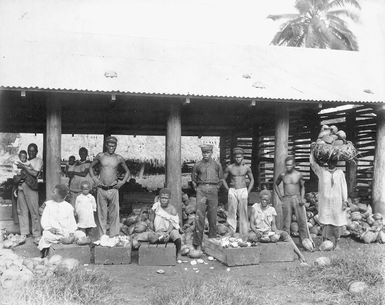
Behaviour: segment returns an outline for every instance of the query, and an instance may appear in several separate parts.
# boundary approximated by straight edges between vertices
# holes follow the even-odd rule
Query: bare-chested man
[[[109,236],[113,237],[119,234],[119,188],[124,185],[129,177],[130,173],[123,157],[115,153],[117,145],[117,139],[111,136],[106,139],[106,152],[100,153],[94,159],[90,167],[90,175],[94,181],[98,189],[97,192],[97,212],[99,223],[99,231],[100,235],[105,235],[107,230],[107,215],[109,212],[110,228]],[[125,175],[122,181],[118,180],[118,166],[121,165],[125,171]],[[100,164],[100,173],[98,178],[95,174],[94,167],[96,164]]]
[[[286,171],[278,177],[274,185],[274,190],[282,203],[283,219],[283,230],[290,234],[290,228],[293,211],[295,213],[299,228],[299,234],[301,241],[309,237],[309,233],[307,225],[307,221],[306,212],[304,207],[305,199],[304,200],[305,192],[304,180],[301,173],[295,170],[295,158],[289,155],[285,160]],[[282,196],[279,186],[283,181],[284,195]]]
[[[232,232],[235,233],[237,226],[237,210],[239,215],[239,232],[243,238],[247,238],[248,231],[249,227],[248,222],[248,212],[247,208],[248,202],[248,195],[252,189],[254,184],[254,178],[251,169],[243,163],[244,156],[244,152],[242,148],[237,147],[233,149],[233,153],[235,162],[226,168],[224,174],[223,185],[228,191],[228,213],[227,222]],[[247,189],[246,176],[250,179],[250,183]],[[226,179],[230,176],[230,188],[226,180]]]

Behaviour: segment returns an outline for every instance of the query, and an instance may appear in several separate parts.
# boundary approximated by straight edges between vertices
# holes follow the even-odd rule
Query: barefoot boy
[[[305,199],[304,201],[305,192],[304,181],[301,173],[294,169],[295,165],[294,157],[288,156],[285,161],[286,171],[278,177],[274,186],[275,191],[282,203],[283,219],[283,230],[290,234],[290,228],[293,211],[296,216],[299,228],[299,234],[301,242],[305,239],[310,237],[307,225],[306,211],[304,207]],[[279,186],[283,181],[284,195],[282,196]]]
[[[239,232],[243,238],[246,238],[249,226],[248,223],[248,213],[247,209],[248,201],[248,195],[252,189],[254,184],[254,178],[251,169],[243,163],[244,153],[242,148],[237,147],[233,149],[234,163],[230,165],[225,169],[223,183],[224,187],[228,190],[228,213],[227,222],[233,234],[235,233],[237,228],[237,211],[239,218]],[[247,189],[246,180],[246,176],[250,179],[250,183]],[[228,185],[226,179],[230,176],[230,188]]]

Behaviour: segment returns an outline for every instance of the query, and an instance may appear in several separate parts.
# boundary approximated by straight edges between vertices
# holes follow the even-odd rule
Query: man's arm
[[[281,201],[283,200],[281,192],[279,188],[279,186],[283,180],[284,173],[283,173],[279,175],[273,187],[275,192]]]
[[[83,171],[79,172],[73,171],[72,174],[78,176],[82,177],[86,177],[88,175],[90,168],[85,168]]]
[[[197,187],[197,165],[196,163],[193,167],[191,175],[192,182],[194,190],[196,191]]]
[[[299,173],[300,177],[299,184],[300,182],[300,187],[301,201],[300,205],[304,205],[305,203],[305,182],[301,173]]]
[[[223,182],[222,182],[224,187],[225,187],[226,190],[229,190],[229,187],[226,180],[227,180],[227,179],[229,175],[230,171],[229,167],[231,166],[227,166],[224,172],[223,178]]]
[[[220,163],[218,161],[217,165],[218,163],[218,179],[219,177],[218,190],[221,187],[224,180],[224,176],[223,169]]]
[[[276,225],[276,217],[274,214],[272,217],[272,221],[271,225],[272,231],[276,232],[278,231]]]
[[[248,193],[250,193],[254,186],[254,179],[252,171],[250,167],[247,167],[247,176],[249,177],[250,183],[248,189]]]
[[[122,181],[118,182],[114,187],[114,188],[118,189],[127,182],[128,179],[130,175],[130,172],[124,159],[122,156],[117,157],[119,158],[120,163],[125,171],[125,175]]]
[[[310,165],[311,168],[316,175],[317,175],[318,177],[321,172],[321,168],[315,160],[314,157],[314,148],[311,148],[310,157],[309,159]]]
[[[100,157],[102,153],[99,153],[92,162],[89,169],[90,176],[93,180],[95,182],[96,186],[100,185],[101,182],[100,181],[96,176],[94,170],[94,166],[96,166],[99,162],[100,164]]]

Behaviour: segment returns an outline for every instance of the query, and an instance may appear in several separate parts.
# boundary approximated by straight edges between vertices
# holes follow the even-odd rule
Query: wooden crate
[[[261,243],[254,247],[236,248],[223,248],[214,241],[206,238],[204,240],[204,250],[206,254],[212,256],[221,262],[228,266],[236,266],[253,265],[261,263],[274,262],[289,262],[295,260],[295,254],[290,244],[285,242],[273,243],[267,243],[265,244]]]
[[[65,244],[52,244],[50,248],[49,254],[49,258],[50,257],[57,254],[58,255],[62,256],[64,258],[74,258],[78,260],[79,260],[80,264],[90,264],[90,249],[89,245],[82,245],[82,246],[75,244],[63,245]]]
[[[156,244],[142,243],[139,249],[139,262],[138,260],[139,265],[150,266],[171,266],[176,265],[176,249],[174,243],[160,244]]]
[[[101,265],[110,265],[131,264],[131,247],[106,247],[96,246],[92,245],[91,248],[91,263]]]

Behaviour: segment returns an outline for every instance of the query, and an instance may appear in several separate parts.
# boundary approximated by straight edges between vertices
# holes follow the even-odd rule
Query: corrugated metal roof
[[[1,9],[0,50],[0,88],[12,88],[123,93],[234,98],[304,100],[354,102],[383,102],[385,97],[381,79],[366,63],[366,59],[358,52],[333,51],[277,47],[265,47],[223,44],[197,43],[153,38],[133,37],[127,29],[127,35],[114,35],[81,31],[81,26],[92,14],[71,19],[72,28],[59,29],[41,33],[34,29],[34,25],[46,22],[50,26],[49,14],[30,13],[24,22],[18,11],[7,12]],[[112,17],[107,15],[101,22],[108,22],[108,18]],[[11,33],[8,29],[18,29]]]

